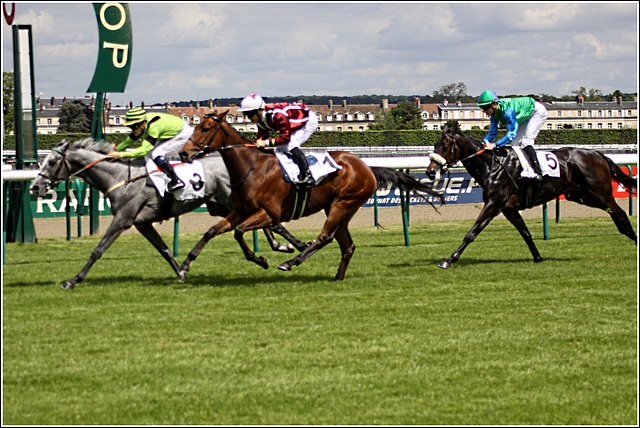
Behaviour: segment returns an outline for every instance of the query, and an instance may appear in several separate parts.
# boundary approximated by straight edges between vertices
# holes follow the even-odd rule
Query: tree
[[[396,129],[422,129],[423,122],[421,118],[421,110],[416,104],[408,101],[402,101],[390,110],[393,120],[396,125]]]
[[[609,97],[609,101],[617,101],[618,97],[622,97],[623,101],[625,97],[625,95],[619,90],[615,90]]]
[[[421,110],[416,104],[408,101],[401,101],[387,112],[382,111],[377,115],[376,122],[369,127],[370,130],[391,130],[414,129],[422,129],[423,122],[421,118]]]
[[[5,135],[9,135],[13,132],[15,123],[14,106],[13,98],[14,96],[14,76],[13,72],[3,72],[3,116]]]
[[[587,94],[586,88],[585,87],[581,87],[577,90],[571,91],[576,97],[579,96],[586,98]]]
[[[460,82],[456,83],[452,83],[441,86],[435,91],[433,93],[433,97],[437,102],[441,102],[447,99],[455,101],[459,99],[462,100],[469,98],[467,94],[467,88],[465,82]]]
[[[581,87],[577,90],[571,91],[576,97],[581,96],[584,98],[584,101],[604,101],[605,98],[601,90],[592,88],[587,91],[585,87]],[[571,97],[562,97],[561,100],[569,100]]]
[[[589,90],[588,101],[603,101],[605,100],[604,95],[603,95],[601,90],[593,88]]]
[[[80,102],[77,101],[72,103],[65,103],[61,105],[60,110],[58,114],[59,120],[58,132],[65,133],[91,133],[92,113],[90,107]]]

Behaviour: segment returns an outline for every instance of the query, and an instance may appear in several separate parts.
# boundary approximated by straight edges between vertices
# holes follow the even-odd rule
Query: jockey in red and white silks
[[[258,95],[249,95],[242,100],[240,109],[258,128],[256,144],[258,147],[273,146],[277,151],[289,153],[300,169],[300,182],[312,185],[314,181],[309,172],[308,164],[304,155],[300,148],[311,137],[318,127],[318,119],[316,113],[303,104],[276,103],[272,104],[265,104],[262,98]],[[279,136],[275,138],[269,138],[270,132],[279,132]]]

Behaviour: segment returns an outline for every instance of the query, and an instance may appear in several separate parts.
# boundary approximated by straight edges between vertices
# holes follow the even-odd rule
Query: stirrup
[[[306,172],[308,173],[303,176],[305,177],[299,177],[298,183],[301,184],[309,185],[313,185],[315,184],[315,180],[310,173],[311,172]]]
[[[167,187],[167,191],[169,192],[173,192],[180,189],[184,188],[185,186],[184,182],[183,182],[180,180],[176,181],[172,181],[168,183]]]

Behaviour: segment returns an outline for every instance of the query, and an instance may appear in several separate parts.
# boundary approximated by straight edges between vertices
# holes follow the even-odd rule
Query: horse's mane
[[[93,151],[105,154],[107,154],[113,151],[113,144],[106,141],[98,141],[90,137],[74,142],[71,148],[80,149],[84,149]]]
[[[235,128],[231,127],[232,130],[246,143],[252,143],[252,142],[248,140],[248,138]]]

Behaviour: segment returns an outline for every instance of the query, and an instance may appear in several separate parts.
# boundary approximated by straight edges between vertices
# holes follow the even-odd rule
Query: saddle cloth
[[[342,168],[327,152],[312,152],[310,153],[305,153],[306,158],[309,165],[309,170],[316,184],[327,175]],[[294,183],[298,183],[299,171],[299,167],[287,154],[276,151],[275,153],[282,168],[285,181]]]
[[[559,163],[557,157],[554,153],[547,151],[536,151],[536,156],[543,175],[556,178],[560,177]],[[513,149],[517,155],[522,166],[521,178],[534,178],[536,174],[530,164],[528,157],[519,146],[512,146]]]
[[[176,200],[182,201],[203,198],[205,193],[205,178],[203,164],[195,159],[192,163],[177,163],[171,162],[178,177],[185,183],[185,187],[174,192],[172,194]],[[147,171],[151,180],[162,197],[165,196],[167,185],[170,180],[165,173],[161,171],[157,165],[150,158],[146,162]]]

